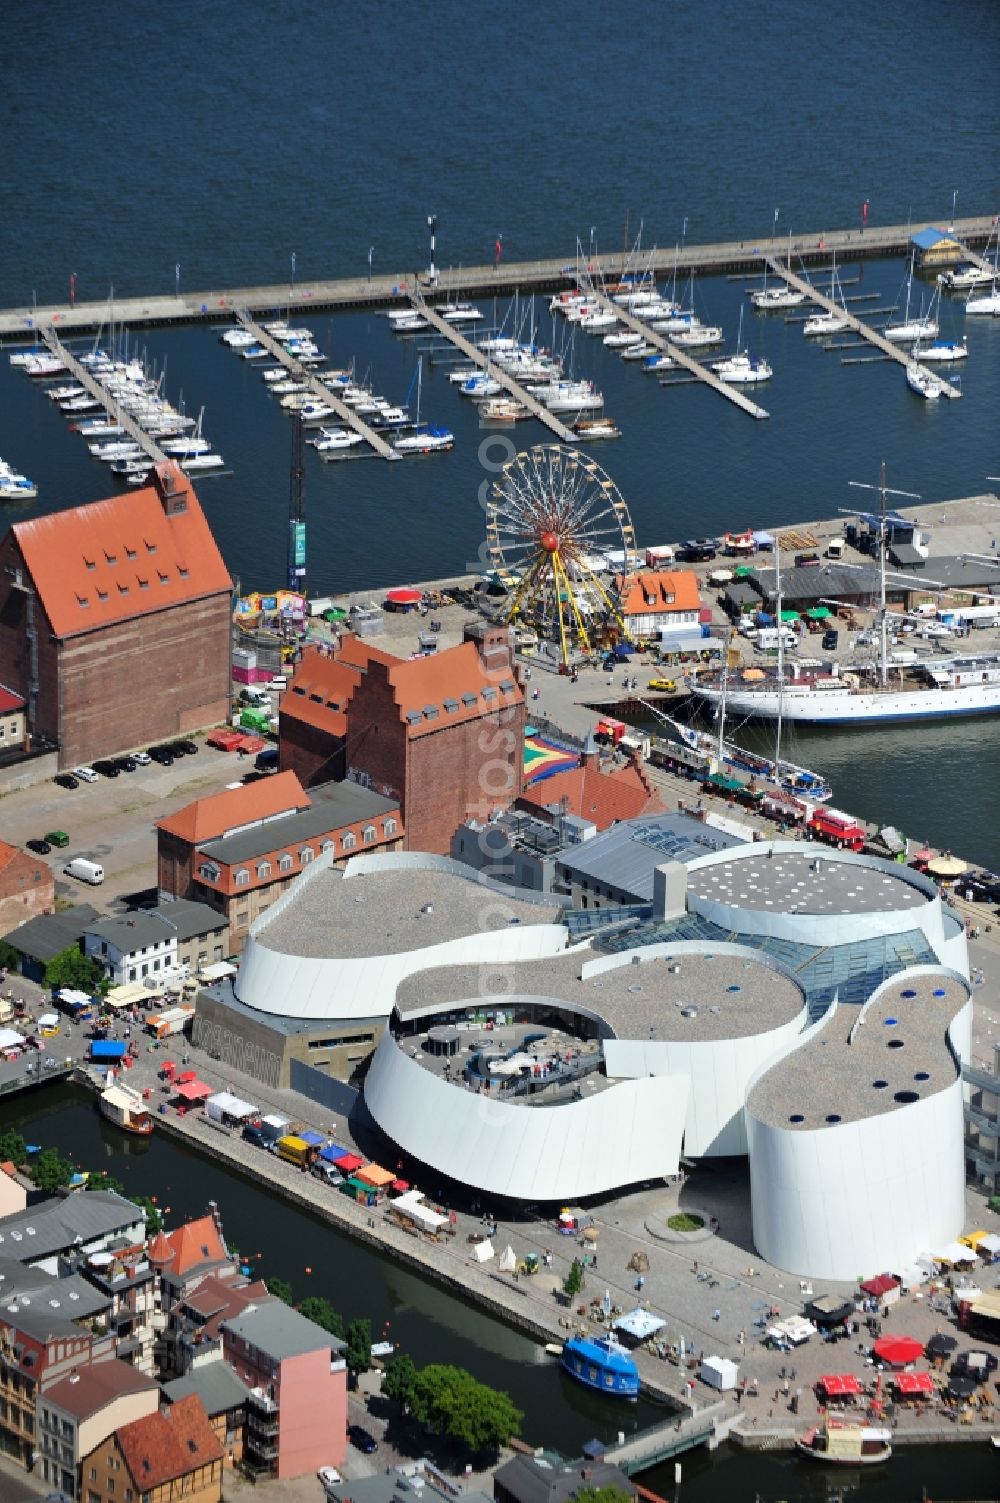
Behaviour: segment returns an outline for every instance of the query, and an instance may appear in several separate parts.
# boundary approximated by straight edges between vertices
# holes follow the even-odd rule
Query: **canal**
[[[132,1195],[154,1195],[169,1228],[204,1212],[211,1199],[219,1204],[228,1241],[257,1272],[287,1279],[299,1299],[310,1293],[327,1297],[346,1319],[368,1316],[375,1337],[397,1341],[419,1364],[440,1360],[464,1366],[481,1380],[508,1391],[524,1413],[523,1438],[573,1455],[591,1437],[613,1442],[619,1429],[628,1432],[654,1424],[665,1411],[648,1401],[618,1407],[572,1383],[534,1341],[348,1237],[300,1208],[276,1200],[252,1179],[157,1132],[146,1142],[125,1136],[100,1118],[89,1095],[69,1085],[55,1085],[0,1104],[0,1130],[15,1127],[30,1141],[56,1148],[83,1170],[114,1174]],[[923,1486],[934,1499],[983,1500],[999,1495],[1000,1459],[983,1445],[967,1445],[957,1451],[944,1447],[915,1448],[898,1454],[887,1467],[868,1473],[847,1470],[835,1478],[845,1500],[857,1497],[891,1503],[920,1498]],[[832,1479],[828,1471],[790,1455],[752,1454],[725,1445],[717,1453],[693,1452],[683,1458],[681,1494],[685,1503],[829,1498]],[[645,1474],[642,1483],[666,1499],[675,1497],[673,1463]]]

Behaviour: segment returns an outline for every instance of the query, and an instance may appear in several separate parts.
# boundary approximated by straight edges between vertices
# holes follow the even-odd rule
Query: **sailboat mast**
[[[882,688],[886,688],[888,671],[886,582],[887,526],[887,484],[886,465],[883,459],[880,470],[880,490],[879,569],[880,594],[879,601],[880,616],[879,637],[879,680]]]
[[[730,643],[727,639],[723,662],[723,671],[718,716],[717,756],[720,769],[723,764],[724,758],[724,741],[729,662],[728,658]]]
[[[784,658],[782,616],[783,599],[782,595],[780,551],[780,534],[775,535],[777,655],[778,681],[778,711],[776,723],[776,736],[774,757],[776,771],[780,768],[783,704],[784,670]]]

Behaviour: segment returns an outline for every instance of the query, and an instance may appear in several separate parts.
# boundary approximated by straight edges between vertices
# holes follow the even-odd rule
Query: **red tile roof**
[[[236,1286],[229,1280],[224,1280],[210,1274],[200,1282],[195,1290],[183,1298],[184,1307],[192,1310],[204,1321],[206,1333],[213,1338],[219,1335],[222,1321],[240,1315],[251,1305],[255,1306],[273,1299],[262,1279]]]
[[[696,574],[691,571],[643,571],[627,578],[620,577],[615,581],[623,616],[638,615],[676,611],[697,611],[701,605]]]
[[[638,762],[631,759],[624,768],[602,769],[596,757],[585,757],[580,766],[550,776],[525,789],[522,801],[540,807],[565,802],[566,812],[592,822],[602,831],[615,822],[664,811],[666,806],[649,782],[644,770]]]
[[[347,733],[346,709],[361,677],[360,671],[337,659],[322,653],[319,649],[306,649],[281,703],[280,714],[319,728],[336,737],[344,737]]]
[[[137,1490],[144,1493],[216,1461],[222,1461],[223,1450],[213,1431],[200,1397],[195,1393],[174,1402],[168,1411],[152,1414],[121,1427],[116,1433],[117,1444]]]
[[[25,704],[24,698],[0,684],[0,714],[7,714],[24,708]]]
[[[229,1257],[228,1249],[212,1215],[206,1215],[163,1235],[163,1242],[157,1237],[150,1249],[150,1256],[168,1273],[181,1277],[202,1265],[227,1261]],[[164,1256],[164,1241],[169,1249],[169,1257]]]
[[[284,814],[301,811],[311,806],[311,800],[294,772],[287,771],[274,774],[258,782],[244,785],[196,800],[155,823],[157,828],[196,845],[218,838],[233,830]]]
[[[16,858],[25,854],[17,847],[12,845],[5,841],[0,840],[0,873]]]
[[[14,524],[12,530],[56,637],[69,637],[232,589],[230,577],[189,479],[176,463],[158,466],[156,483],[132,492]],[[169,486],[182,495],[184,508],[166,515],[163,492]]]

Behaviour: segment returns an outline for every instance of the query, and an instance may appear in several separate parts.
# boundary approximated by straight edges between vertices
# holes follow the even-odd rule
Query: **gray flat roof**
[[[757,1118],[775,1126],[808,1131],[888,1113],[954,1084],[957,1069],[945,1039],[946,1028],[968,999],[968,991],[960,982],[942,974],[913,976],[903,972],[884,992],[855,1031],[853,1043],[848,1038],[859,1014],[854,1007],[839,1008],[807,1044],[779,1061],[754,1085],[746,1105]]]
[[[188,1374],[163,1385],[163,1392],[171,1403],[195,1393],[200,1397],[207,1414],[211,1416],[241,1405],[250,1391],[231,1367],[220,1358],[216,1361],[193,1368]]]
[[[88,1318],[110,1307],[111,1297],[101,1292],[87,1279],[78,1273],[62,1277],[19,1262],[5,1255],[0,1261],[0,1315],[14,1318],[20,1309],[40,1307],[54,1314],[60,1314],[74,1320]]]
[[[198,848],[204,855],[221,863],[232,864],[248,861],[286,847],[295,848],[300,843],[344,826],[382,817],[399,812],[399,803],[350,781],[322,785],[308,791],[313,803],[308,809],[266,822],[259,826],[211,841]]]
[[[80,904],[73,908],[48,915],[40,915],[27,921],[6,935],[8,942],[29,958],[44,962],[78,942],[89,924],[101,917],[97,909],[88,904]]]
[[[100,1190],[55,1198],[0,1219],[0,1254],[27,1262],[39,1260],[52,1254],[121,1230],[143,1220],[142,1210],[113,1191]]]
[[[843,860],[814,844],[794,851],[774,854],[749,854],[689,871],[688,894],[749,910],[822,915],[881,912],[922,907],[929,900],[925,893],[900,876],[867,864]]]
[[[244,1004],[235,995],[230,977],[212,986],[202,989],[198,996],[207,996],[217,1005],[253,1023],[256,1027],[269,1030],[282,1038],[306,1034],[322,1037],[334,1037],[340,1033],[354,1033],[367,1026],[377,1031],[385,1024],[384,1014],[368,1017],[352,1016],[348,1019],[334,1019],[323,1017],[301,1019],[278,1013],[264,1013]]]
[[[281,1300],[269,1300],[264,1303],[223,1322],[222,1329],[242,1338],[276,1361],[324,1349],[339,1352],[344,1350],[345,1344]]]
[[[160,903],[154,912],[174,928],[180,941],[184,941],[201,934],[215,932],[228,928],[228,919],[205,903],[187,899],[175,899]]]
[[[768,1031],[797,1016],[805,1006],[805,995],[796,982],[758,957],[707,948],[704,954],[682,953],[633,964],[630,957],[623,957],[625,963],[583,980],[581,974],[584,963],[595,960],[594,952],[565,953],[547,959],[516,962],[502,969],[474,964],[429,969],[406,978],[397,989],[397,1010],[401,1019],[412,1020],[435,1006],[458,1009],[467,1002],[474,1006],[480,996],[500,994],[503,1002],[532,997],[552,998],[605,1019],[617,1038],[637,1040],[706,1040],[743,1037]]]
[[[318,958],[342,958],[403,953],[516,923],[525,925],[557,922],[563,910],[555,901],[532,903],[507,895],[480,881],[471,870],[468,878],[430,868],[373,868],[346,879],[337,868],[322,873],[303,885],[293,901],[260,931],[258,943],[281,953]]]
[[[671,860],[686,861],[741,844],[738,838],[704,824],[690,815],[674,812],[625,821],[575,847],[558,853],[557,860],[572,876],[595,880],[627,893],[641,902],[652,899],[654,869]]]

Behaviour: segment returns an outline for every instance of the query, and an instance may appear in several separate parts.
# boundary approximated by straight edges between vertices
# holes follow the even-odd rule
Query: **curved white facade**
[[[662,1077],[622,1081],[584,1099],[555,1107],[509,1104],[438,1078],[409,1056],[388,1030],[378,1045],[365,1085],[365,1102],[382,1131],[417,1159],[452,1179],[498,1196],[539,1202],[581,1199],[677,1172],[688,1090],[686,1080]]]
[[[932,1093],[900,1107],[814,1128],[792,1127],[757,1114],[751,1087],[745,1112],[750,1166],[753,1236],[759,1254],[777,1267],[802,1276],[850,1281],[857,1277],[911,1266],[920,1254],[956,1239],[965,1221],[963,1088],[957,1060],[968,1041],[972,1009],[971,996],[941,1037],[937,1065],[948,1073],[949,1082]],[[833,1007],[780,1062],[759,1072],[757,1081],[769,1070],[787,1070],[790,1083],[795,1078],[797,1054],[832,1029],[845,1027],[851,1010]],[[874,1002],[892,983],[872,995]],[[935,975],[923,967],[919,976]]]
[[[477,962],[492,964],[554,955],[567,947],[568,933],[563,925],[552,922],[553,909],[538,903],[540,922],[508,921],[505,916],[512,903],[525,910],[524,896],[495,882],[473,876],[468,868],[445,857],[403,853],[354,858],[347,866],[341,880],[346,883],[364,876],[366,872],[414,874],[423,871],[455,877],[473,888],[481,903],[477,916],[484,926],[435,944],[384,954],[376,936],[372,935],[368,953],[305,955],[268,945],[268,926],[299,902],[306,887],[329,877],[333,857],[320,857],[253,926],[234,986],[239,1001],[259,1011],[293,1018],[342,1020],[387,1017],[392,1010],[397,986],[407,975],[433,966]],[[368,914],[359,908],[356,923],[362,927]]]

